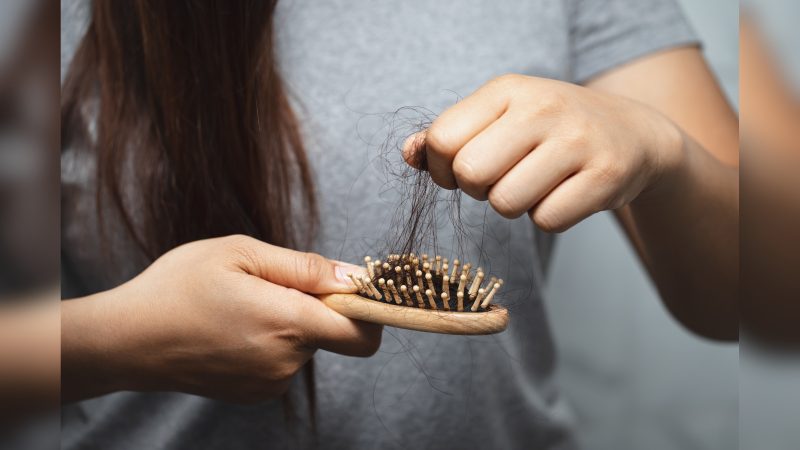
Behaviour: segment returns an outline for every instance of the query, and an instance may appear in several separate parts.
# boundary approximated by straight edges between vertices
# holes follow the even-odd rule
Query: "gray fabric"
[[[424,1],[280,1],[278,8],[278,55],[302,125],[308,153],[314,166],[323,222],[315,250],[329,257],[354,261],[382,245],[386,221],[398,202],[378,159],[379,148],[392,128],[386,113],[413,105],[439,112],[493,77],[510,71],[579,82],[648,52],[693,42],[694,37],[671,0],[621,0],[570,2],[557,0],[428,2]],[[477,262],[506,280],[502,301],[512,309],[509,329],[500,335],[480,337],[441,336],[387,328],[379,354],[364,360],[319,351],[315,357],[318,400],[318,447],[334,449],[381,448],[571,448],[572,415],[552,384],[555,357],[540,294],[551,238],[536,230],[526,218],[506,221],[478,202],[464,200],[462,213],[469,237],[458,256]],[[287,425],[279,402],[244,407],[181,394],[118,393],[64,408],[62,442],[65,449],[197,449],[294,448],[311,446],[300,383],[291,392],[300,417]],[[94,244],[92,161],[71,148],[62,154],[62,238],[66,283],[77,296],[116,286],[144,268],[123,235],[112,244],[112,257],[126,262],[113,271]],[[82,22],[79,2],[62,3],[62,66],[68,61]],[[444,222],[439,249],[450,256],[459,248]]]

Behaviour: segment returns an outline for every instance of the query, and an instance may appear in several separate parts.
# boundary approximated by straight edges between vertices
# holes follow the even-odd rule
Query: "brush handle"
[[[445,334],[464,335],[482,335],[498,333],[506,329],[508,322],[508,310],[500,305],[491,305],[488,310],[479,312],[461,312],[425,309],[386,303],[369,299],[353,294],[330,294],[319,297],[324,304],[348,318],[412,330]]]

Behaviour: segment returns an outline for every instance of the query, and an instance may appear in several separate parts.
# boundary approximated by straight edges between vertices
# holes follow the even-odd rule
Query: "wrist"
[[[135,349],[135,339],[131,336],[132,324],[136,318],[136,314],[125,309],[129,307],[121,291],[117,288],[87,297],[62,302],[62,401],[73,401],[125,390],[139,390],[143,388],[142,371],[136,367],[138,359]]]
[[[658,127],[652,134],[653,138],[652,146],[655,156],[653,165],[655,169],[648,184],[632,203],[644,203],[672,192],[681,185],[681,181],[689,163],[690,158],[687,137],[683,131],[670,120],[659,114],[660,119]]]

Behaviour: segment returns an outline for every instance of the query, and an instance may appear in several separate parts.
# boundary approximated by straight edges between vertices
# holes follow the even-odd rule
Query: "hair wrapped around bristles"
[[[476,312],[488,310],[503,282],[501,278],[491,277],[484,283],[487,277],[481,267],[473,271],[470,263],[462,263],[457,259],[452,259],[452,266],[448,259],[438,255],[432,258],[425,254],[420,255],[410,254],[389,254],[383,262],[366,255],[364,259],[367,276],[356,276],[350,275],[361,296],[378,301],[424,309],[451,311]]]

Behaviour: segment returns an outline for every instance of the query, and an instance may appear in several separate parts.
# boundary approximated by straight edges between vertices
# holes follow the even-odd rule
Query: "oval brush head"
[[[349,275],[359,290],[359,294],[331,294],[320,297],[324,304],[349,318],[419,331],[469,335],[498,333],[506,328],[508,321],[508,312],[506,308],[492,303],[504,281],[493,277],[487,277],[481,268],[473,271],[470,263],[461,265],[459,259],[454,259],[451,267],[447,259],[438,255],[430,259],[426,253],[420,256],[413,254],[404,255],[389,254],[384,262],[365,257],[367,276]]]

